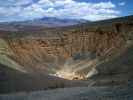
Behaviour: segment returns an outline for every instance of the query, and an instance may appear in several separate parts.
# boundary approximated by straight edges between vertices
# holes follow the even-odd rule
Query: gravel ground
[[[0,96],[0,100],[133,100],[133,86],[131,82],[128,86],[122,87],[80,87],[70,88],[66,88],[51,90],[44,91],[40,91],[25,93],[9,94],[2,95]]]

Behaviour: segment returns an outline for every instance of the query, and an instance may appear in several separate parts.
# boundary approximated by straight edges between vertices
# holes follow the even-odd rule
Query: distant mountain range
[[[48,28],[57,27],[61,27],[75,25],[83,23],[85,23],[88,21],[86,20],[80,19],[82,20],[74,19],[61,19],[54,17],[42,17],[44,18],[30,20],[24,21],[9,22],[4,22],[0,23],[0,30],[4,30],[9,31],[7,30],[14,31],[15,31],[27,28],[28,27],[32,27],[30,26],[35,27],[37,28],[38,27],[44,27]]]
[[[33,21],[29,21],[22,23],[24,24],[25,23],[30,25],[41,26],[53,27],[62,26],[76,25],[77,24],[84,23],[88,20],[85,20],[81,19],[83,20],[73,19],[61,19],[54,17],[44,17],[44,18],[32,20]]]

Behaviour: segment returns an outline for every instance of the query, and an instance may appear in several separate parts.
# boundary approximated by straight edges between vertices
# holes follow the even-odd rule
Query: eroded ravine
[[[95,69],[95,67],[111,59],[120,55],[132,44],[133,36],[133,28],[132,15],[131,17],[126,19],[122,19],[120,23],[118,19],[118,21],[114,21],[110,23],[110,21],[100,22],[99,21],[96,25],[95,23],[89,26],[90,25],[84,24],[83,26],[71,28],[62,29],[46,29],[38,31],[32,32],[34,31],[25,31],[9,32],[1,31],[0,38],[0,44],[5,46],[0,46],[1,63],[5,65],[6,63],[9,67],[10,65],[14,65],[16,66],[11,66],[19,69],[24,70],[30,73],[30,72],[37,73],[43,73],[53,75],[61,76],[64,76],[60,74],[70,74],[70,76],[68,75],[65,76],[71,77],[77,79],[77,76],[81,79],[82,78],[90,77],[92,75],[98,73]],[[4,60],[5,63],[2,63],[3,58]],[[103,22],[103,25],[99,24]],[[72,76],[76,76],[76,77],[72,77]],[[68,73],[63,73],[66,72]]]
[[[41,37],[36,35],[31,36],[17,37],[7,37],[3,39],[8,47],[8,49],[11,53],[10,55],[4,54],[8,56],[12,59],[12,60],[16,62],[20,65],[24,67],[25,70],[29,72],[33,72],[46,73],[54,75],[61,71],[66,71],[69,69],[68,74],[71,73],[75,73],[71,75],[73,75],[78,76],[84,79],[86,75],[90,76],[89,74],[90,70],[94,70],[94,67],[106,59],[108,59],[119,53],[119,51],[123,49],[127,43],[126,37],[123,34],[123,32],[109,31],[104,31],[98,28],[94,31],[90,31],[85,29],[80,30],[78,29],[73,31],[73,30],[67,32],[59,33],[49,33],[53,35],[48,36],[42,33]]]

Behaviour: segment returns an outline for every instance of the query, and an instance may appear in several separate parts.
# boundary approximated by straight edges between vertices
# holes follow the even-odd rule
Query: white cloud
[[[121,2],[117,4],[120,6],[123,6],[127,3],[125,2]]]
[[[116,5],[109,1],[110,2],[101,2],[97,3],[87,2],[79,2],[72,0],[39,0],[39,1],[35,3],[31,0],[18,0],[15,3],[16,0],[7,0],[10,1],[10,5],[10,6],[15,5],[15,7],[8,7],[10,8],[4,7],[0,7],[0,13],[1,17],[0,19],[4,18],[4,17],[8,19],[9,17],[13,19],[11,20],[15,20],[14,18],[18,17],[19,20],[25,20],[30,19],[47,16],[53,17],[66,18],[86,19],[91,20],[98,20],[112,18],[119,16],[120,12],[121,11],[116,10]],[[28,5],[26,4],[30,4],[30,5],[23,7],[24,5]],[[13,3],[15,4],[11,4],[11,3],[15,2]],[[9,2],[6,4],[8,4]],[[0,2],[1,3],[1,0]],[[3,4],[0,4],[1,5]]]

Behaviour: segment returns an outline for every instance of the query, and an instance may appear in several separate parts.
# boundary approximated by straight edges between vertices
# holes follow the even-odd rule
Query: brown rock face
[[[90,31],[86,29],[70,31],[61,33],[51,33],[54,35],[50,36],[46,36],[44,35],[40,37],[39,36],[37,37],[34,36],[30,37],[27,38],[27,36],[18,38],[9,38],[7,41],[10,47],[14,54],[11,58],[15,60],[24,66],[29,66],[26,68],[30,68],[34,69],[36,68],[42,70],[42,69],[45,70],[49,71],[49,67],[57,68],[58,67],[63,66],[64,63],[66,59],[67,59],[74,56],[75,54],[91,52],[97,54],[95,55],[100,56],[107,57],[112,55],[119,51],[126,43],[126,41],[121,32],[120,33],[105,31],[101,31],[103,30],[98,28],[94,31]]]
[[[9,47],[13,53],[9,57],[27,69],[27,70],[37,72],[53,73],[56,71],[54,70],[60,69],[65,64],[67,60],[71,58],[73,59],[75,55],[82,54],[92,53],[96,55],[96,58],[108,58],[112,57],[120,52],[126,46],[128,41],[131,40],[132,42],[132,37],[133,27],[132,22],[128,21],[128,22],[117,23],[113,23],[105,26],[105,25],[98,26],[98,25],[94,26],[93,28],[89,26],[78,28],[72,28],[64,30],[55,30],[51,32],[47,31],[41,32],[34,34],[36,33],[15,33],[15,36],[11,37],[4,37],[6,42],[7,42]]]

